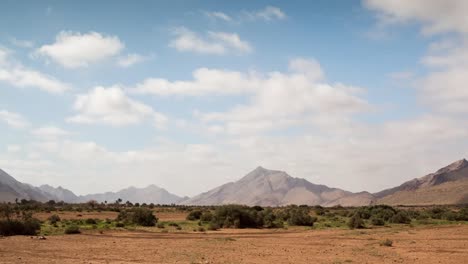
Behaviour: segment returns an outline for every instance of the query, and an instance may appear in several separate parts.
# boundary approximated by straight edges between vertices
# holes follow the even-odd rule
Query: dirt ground
[[[458,263],[468,263],[468,225],[455,226],[387,228],[356,230],[226,230],[203,233],[153,233],[137,231],[109,231],[102,234],[96,231],[77,235],[48,236],[46,240],[21,236],[0,238],[0,263]],[[393,247],[379,246],[380,242],[385,239],[393,240]]]

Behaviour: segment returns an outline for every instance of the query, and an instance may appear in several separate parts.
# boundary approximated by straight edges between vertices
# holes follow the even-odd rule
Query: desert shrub
[[[55,215],[51,215],[48,219],[49,223],[53,225],[57,224],[56,223],[61,221],[61,219],[58,215],[54,214]]]
[[[178,226],[180,225],[174,222],[170,222],[169,221],[168,226],[176,227],[180,227]]]
[[[390,222],[395,223],[403,224],[407,224],[411,223],[411,220],[408,215],[405,211],[398,211],[390,220]]]
[[[224,205],[226,206],[221,206],[216,209],[212,218],[211,222],[220,226],[227,228],[233,227],[236,228],[246,228],[250,227],[254,228],[263,227],[263,219],[261,213],[251,208],[246,206],[236,205]]]
[[[66,233],[64,234],[78,234],[82,232],[80,231],[78,226],[73,224],[74,225],[71,225],[67,227],[66,228],[64,232]]]
[[[379,217],[373,217],[375,216],[371,217],[371,221],[372,225],[377,226],[381,226],[385,225],[385,223],[384,219]]]
[[[428,212],[431,218],[436,219],[443,219],[443,216],[447,209],[442,207],[433,207],[435,208],[431,208]]]
[[[289,217],[287,221],[289,225],[302,226],[313,226],[314,222],[318,219],[309,215],[309,211],[308,209],[299,207],[300,208],[294,208],[289,211]]]
[[[205,222],[210,222],[212,220],[213,216],[213,215],[210,211],[207,211],[203,212],[203,213],[200,218],[200,221]]]
[[[363,228],[365,227],[364,222],[364,221],[361,217],[359,213],[356,213],[349,219],[347,224],[350,229]]]
[[[321,206],[318,205],[314,207],[314,212],[315,210],[316,215],[319,215],[320,216],[325,214],[326,212],[326,210]]]
[[[372,206],[367,206],[359,208],[355,211],[355,213],[359,213],[359,216],[363,219],[369,219],[372,217],[380,218],[384,220],[384,221],[388,221],[396,214],[397,210],[390,206],[386,205],[376,205]]]
[[[256,205],[251,208],[257,211],[262,211],[265,209],[263,207]]]
[[[199,228],[197,230],[200,232],[205,232],[205,228],[201,227],[197,227]]]
[[[380,243],[380,246],[384,246],[391,247],[393,245],[393,241],[389,239],[384,239],[386,240],[380,241],[379,245]]]
[[[448,211],[444,212],[443,217],[445,219],[449,221],[456,221],[457,217],[458,214],[456,212],[449,210],[451,211]]]
[[[89,225],[93,225],[97,224],[97,221],[96,220],[92,218],[89,218],[85,220],[85,223]]]
[[[4,236],[19,235],[36,235],[37,233],[40,229],[40,221],[36,219],[32,218],[31,219],[17,220],[19,219],[0,220],[0,235]]]
[[[277,217],[273,212],[271,209],[266,209],[266,210],[262,212],[264,227],[269,228],[281,228],[284,226],[283,221],[282,219]]]
[[[121,227],[119,228],[125,227],[125,224],[122,222],[118,222],[114,225],[117,227]]]
[[[221,227],[216,223],[209,223],[207,229],[213,231],[217,230]]]
[[[155,226],[158,220],[154,215],[152,211],[152,210],[146,208],[140,207],[141,208],[136,208],[132,210],[122,210],[118,215],[116,220],[121,221],[125,223],[129,223],[137,225],[146,226]]]
[[[456,217],[456,220],[459,221],[468,221],[468,207],[465,207],[461,209],[458,213]]]
[[[166,228],[165,227],[164,223],[161,223],[161,222],[157,224],[157,228],[164,229],[162,228]]]
[[[203,213],[201,210],[195,210],[191,211],[187,216],[186,219],[189,220],[193,221],[195,220],[199,220],[201,217]]]

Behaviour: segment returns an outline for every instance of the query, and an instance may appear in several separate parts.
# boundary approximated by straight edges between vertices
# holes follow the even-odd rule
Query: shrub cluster
[[[120,222],[144,226],[155,226],[158,220],[155,215],[154,215],[152,210],[143,207],[139,207],[131,210],[122,210],[118,215],[116,220]]]
[[[25,235],[36,235],[40,228],[41,222],[37,219],[32,217],[32,213],[28,212],[23,212],[21,218],[12,219],[7,211],[2,215],[4,216],[2,220],[0,220],[0,236]]]

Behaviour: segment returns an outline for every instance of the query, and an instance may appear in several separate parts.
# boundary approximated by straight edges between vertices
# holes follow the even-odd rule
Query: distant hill
[[[396,187],[373,194],[376,198],[375,203],[379,204],[400,205],[422,205],[445,204],[455,204],[468,203],[468,161],[462,159],[451,164],[435,172],[420,178],[416,178]]]
[[[0,169],[0,201],[13,202],[17,199],[19,200],[24,199],[30,200],[31,199],[44,202],[52,199],[56,199],[56,197],[49,193],[45,192],[39,188],[32,186],[28,184],[22,183],[18,181],[4,171]]]
[[[0,201],[13,202],[17,199],[31,199],[41,201],[55,200],[73,203],[93,200],[112,203],[120,198],[123,202],[165,204],[204,205],[239,204],[269,206],[280,206],[292,204],[302,205],[300,204],[330,206],[360,206],[372,204],[407,205],[468,204],[468,161],[462,159],[426,176],[408,181],[396,187],[388,189],[372,194],[368,192],[354,193],[340,189],[312,183],[304,179],[291,177],[285,171],[269,170],[260,166],[236,182],[230,182],[191,198],[177,196],[155,185],[150,185],[144,188],[131,187],[115,192],[110,192],[77,196],[71,191],[61,187],[56,188],[49,185],[44,185],[36,187],[18,181],[4,171],[0,169]]]
[[[14,202],[15,199],[22,200],[20,199],[35,200],[45,202],[51,200],[60,201],[64,201],[69,203],[86,202],[90,200],[95,200],[99,202],[109,201],[109,203],[114,202],[120,198],[125,202],[129,201],[133,203],[137,202],[142,203],[169,204],[178,203],[188,198],[186,197],[180,197],[170,193],[166,190],[155,185],[150,185],[145,188],[139,188],[131,187],[115,192],[109,192],[98,194],[91,194],[83,196],[77,196],[70,190],[60,187],[55,187],[48,185],[44,185],[37,187],[27,184],[18,181],[4,171],[0,169],[0,202]]]
[[[56,201],[74,202],[78,201],[79,196],[77,196],[71,191],[60,186],[55,188],[49,185],[42,185],[38,188],[45,192],[50,194],[50,195],[54,196]]]
[[[182,203],[188,205],[209,205],[232,204],[258,205],[267,206],[279,206],[291,204],[324,205],[330,206],[340,204],[345,206],[370,204],[372,195],[366,193],[356,194],[336,188],[330,188],[324,185],[318,185],[311,183],[304,179],[291,177],[286,172],[271,170],[259,167],[254,170],[238,181],[225,184],[187,200]]]
[[[133,203],[137,202],[140,203],[168,204],[178,203],[188,198],[186,197],[181,197],[171,193],[166,190],[155,185],[150,185],[144,188],[131,187],[115,192],[110,192],[95,194],[91,194],[83,196],[78,197],[78,201],[85,202],[91,200],[95,200],[99,202],[103,202],[106,201],[110,203],[115,201],[120,198],[124,202],[129,201]]]

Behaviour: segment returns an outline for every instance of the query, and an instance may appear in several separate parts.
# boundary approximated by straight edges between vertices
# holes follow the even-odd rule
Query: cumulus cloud
[[[67,136],[71,134],[72,133],[61,128],[54,126],[43,126],[41,127],[40,127],[31,131],[31,135],[32,134],[35,136],[42,138],[55,138]]]
[[[279,8],[274,6],[266,6],[264,9],[256,11],[248,11],[244,12],[244,13],[248,19],[255,20],[261,20],[268,21],[277,20],[281,20],[286,18],[286,14]]]
[[[12,128],[23,128],[28,127],[29,123],[21,114],[4,110],[0,110],[0,121],[2,121]]]
[[[171,81],[164,79],[148,79],[132,88],[132,92],[143,94],[151,94],[163,96],[174,95],[187,96],[222,95],[247,95],[250,99],[248,104],[236,106],[227,112],[197,113],[197,116],[207,123],[210,131],[225,131],[231,133],[242,133],[248,130],[253,132],[275,128],[293,126],[304,122],[312,116],[318,118],[319,114],[338,117],[370,109],[368,103],[360,97],[364,89],[340,84],[328,84],[323,82],[324,74],[320,65],[317,61],[298,58],[290,61],[289,66],[290,71],[286,73],[274,72],[263,74],[253,72],[247,73],[215,69],[200,68],[194,71],[192,81]]]
[[[34,87],[47,92],[52,93],[62,93],[70,89],[69,85],[49,75],[25,67],[11,58],[11,54],[8,50],[0,48],[0,80],[14,86],[19,87]]]
[[[204,54],[208,54],[223,55],[229,53],[236,53],[240,54],[244,53],[248,53],[252,51],[251,45],[247,42],[241,39],[238,34],[234,33],[220,32],[207,32],[207,36],[203,36],[184,27],[179,27],[172,31],[175,37],[170,43],[169,46],[183,52],[192,52]]]
[[[389,24],[411,22],[419,22],[423,24],[422,31],[425,34],[433,34],[447,32],[451,32],[468,33],[468,19],[467,14],[468,6],[468,2],[463,0],[451,0],[447,1],[429,0],[414,0],[410,1],[400,0],[364,0],[363,2],[366,7],[370,9],[378,12],[378,17],[381,22],[385,24]]]
[[[207,11],[203,13],[208,17],[212,19],[217,19],[222,20],[227,22],[231,22],[233,19],[228,15],[222,12],[217,11],[209,12]]]
[[[466,76],[468,69],[468,2],[463,0],[441,1],[432,0],[402,1],[383,1],[368,0],[364,1],[366,7],[377,12],[381,22],[388,24],[411,22],[417,22],[421,24],[422,32],[427,35],[441,35],[442,37],[435,40],[428,46],[428,53],[421,60],[422,64],[428,67],[428,73],[417,81],[415,86],[419,97],[427,106],[436,111],[448,114],[461,114],[468,113],[468,93],[465,87],[468,80]],[[451,35],[442,35],[442,33],[456,33]]]
[[[117,55],[124,49],[124,45],[117,36],[104,35],[97,32],[91,32],[82,34],[78,32],[62,31],[57,35],[54,43],[42,46],[36,50],[37,54],[44,56],[67,68],[74,68],[85,67],[90,65]]]
[[[132,54],[128,54],[124,56],[120,57],[119,57],[117,62],[120,67],[122,67],[126,68],[131,66],[135,64],[141,63],[151,58],[149,57],[151,56],[144,56],[139,54],[133,53]]]
[[[99,123],[112,125],[115,126],[121,126],[140,123],[144,120],[150,119],[156,127],[163,128],[167,121],[167,117],[161,113],[154,111],[150,106],[129,98],[121,88],[115,86],[110,88],[100,87],[96,87],[85,94],[78,95],[74,104],[74,110],[78,112],[77,114],[67,119],[67,121],[74,123],[89,124]]]

